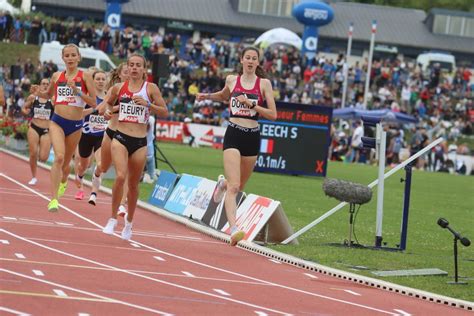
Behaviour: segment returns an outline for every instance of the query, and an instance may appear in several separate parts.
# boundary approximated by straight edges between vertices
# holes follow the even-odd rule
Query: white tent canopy
[[[255,45],[265,48],[274,44],[284,44],[293,46],[297,48],[297,49],[301,49],[302,45],[302,39],[295,33],[287,29],[283,28],[276,28],[265,32],[256,39]]]
[[[14,7],[9,3],[8,4],[7,0],[0,0],[0,11],[7,11],[11,13],[12,14],[18,14],[20,10]]]

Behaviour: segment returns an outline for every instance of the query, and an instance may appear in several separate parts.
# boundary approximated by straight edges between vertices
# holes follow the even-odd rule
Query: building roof
[[[354,23],[353,39],[359,41],[369,41],[372,21],[377,20],[376,43],[394,45],[468,53],[474,52],[474,40],[470,38],[432,33],[424,22],[427,16],[425,12],[421,10],[399,8],[358,3],[338,2],[331,4],[334,10],[334,19],[331,24],[321,28],[319,32],[320,36],[343,40],[347,38],[348,26],[350,22]],[[230,0],[132,0],[124,4],[121,12],[126,15],[149,17],[227,26],[244,29],[258,30],[262,32],[277,27],[283,27],[301,34],[303,29],[302,25],[292,18],[265,16],[237,12],[232,7]],[[105,0],[83,0],[79,1],[61,0],[33,0],[34,5],[48,5],[74,9],[87,9],[97,11],[105,11]]]

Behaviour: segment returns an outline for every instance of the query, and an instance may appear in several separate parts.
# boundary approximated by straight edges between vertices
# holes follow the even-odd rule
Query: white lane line
[[[215,292],[225,296],[230,296],[232,295],[228,293],[223,290],[219,289],[213,289],[214,292],[215,290]]]
[[[0,231],[11,236],[26,242],[51,251],[70,257],[83,261],[91,263],[99,266],[109,268],[115,271],[135,276],[152,281],[196,293],[205,295],[243,305],[272,312],[278,314],[287,315],[291,314],[284,312],[262,306],[231,298],[204,291],[170,282],[140,274],[109,265],[89,259],[65,252],[42,244],[33,241],[21,236],[15,234],[11,232],[4,229],[0,229]],[[118,237],[120,235],[116,234],[114,235]],[[0,271],[5,270],[6,269],[0,269]]]
[[[14,217],[11,217],[3,216],[3,219],[8,220],[12,220],[16,221],[18,219]]]
[[[141,246],[134,243],[130,243],[131,245],[132,246],[136,248],[141,248]]]
[[[40,270],[32,270],[35,275],[38,276],[44,276],[44,273]]]
[[[250,276],[221,268],[183,257],[169,252],[164,251],[136,241],[133,241],[143,247],[168,256],[198,265],[199,266],[204,267],[243,278],[273,286],[291,291],[340,303],[358,307],[369,310],[391,315],[397,315],[395,313],[374,307],[353,302],[333,297],[315,293],[296,288],[291,287],[269,281],[263,280]],[[36,191],[16,180],[0,172],[0,176],[1,176],[20,186],[29,191],[34,193],[47,201],[51,201],[46,196]],[[67,207],[62,205],[60,205],[63,209],[81,219],[101,229],[104,227],[102,226]],[[114,234],[117,238],[121,238],[118,234]],[[138,275],[142,278],[146,276]],[[266,310],[270,310],[265,308],[264,308]]]
[[[255,313],[259,316],[268,316],[268,314],[264,312],[260,311],[255,311]]]
[[[167,261],[165,259],[159,256],[154,256],[155,259],[159,261]]]
[[[181,271],[183,274],[189,277],[194,277],[196,276],[191,273],[186,271]]]
[[[23,254],[19,253],[15,253],[15,256],[20,259],[26,259],[26,258]]]
[[[0,268],[0,272],[1,271],[32,280],[62,288],[68,290],[76,292],[98,298],[107,302],[114,303],[136,308],[142,310],[166,316],[172,316],[170,314],[160,311],[142,306],[115,299],[89,292],[56,283],[37,278],[22,274],[12,271],[6,269]]]
[[[54,222],[58,225],[65,226],[74,226],[74,224],[61,222]]]
[[[350,294],[357,296],[361,296],[361,294],[351,290],[347,290],[345,289],[344,291]]]
[[[399,313],[400,313],[401,316],[411,316],[411,314],[400,309],[393,309],[396,311]]]
[[[0,243],[3,244],[9,244],[9,241],[7,240],[0,240]]]
[[[313,279],[318,279],[318,277],[309,273],[305,273],[303,274]]]
[[[0,307],[0,311],[4,311],[18,316],[30,316],[30,314],[19,311],[12,309],[1,306]]]
[[[45,221],[32,219],[23,218],[19,218],[20,220],[29,222],[45,224],[52,225],[54,225],[54,222]]]
[[[281,262],[277,260],[273,259],[267,259],[270,261],[277,264],[281,264]]]
[[[78,313],[78,316],[90,316],[90,314],[86,313],[80,313],[82,312]]]
[[[64,297],[68,297],[68,295],[63,291],[59,289],[53,289],[53,291],[57,296]]]

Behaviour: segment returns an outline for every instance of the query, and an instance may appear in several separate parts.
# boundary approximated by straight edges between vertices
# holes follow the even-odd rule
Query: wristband
[[[251,105],[250,109],[254,109],[256,107],[257,103],[255,102],[250,102],[252,103],[252,107]]]
[[[96,109],[94,109],[91,114],[94,115],[98,114],[98,110]]]

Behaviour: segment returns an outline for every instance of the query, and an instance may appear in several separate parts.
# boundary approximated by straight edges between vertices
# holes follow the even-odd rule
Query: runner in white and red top
[[[146,70],[146,59],[141,55],[133,54],[128,59],[129,80],[115,85],[106,97],[104,102],[110,112],[115,112],[118,108],[118,122],[111,149],[113,153],[112,159],[115,167],[116,178],[112,190],[112,216],[102,231],[107,234],[113,234],[117,223],[117,212],[122,197],[123,187],[128,171],[128,213],[125,217],[125,224],[121,234],[122,239],[129,240],[132,234],[132,223],[138,197],[138,184],[143,171],[146,160],[147,147],[147,126],[149,115],[153,113],[163,117],[168,116],[168,111],[157,84],[145,82]]]
[[[96,107],[96,97],[91,74],[82,71],[78,69],[78,65],[81,59],[79,48],[73,44],[67,44],[62,50],[62,57],[67,69],[63,72],[57,72],[53,74],[48,90],[45,92],[40,91],[39,86],[34,84],[31,88],[31,93],[43,98],[48,99],[54,96],[55,112],[51,120],[49,131],[53,146],[55,159],[51,171],[51,200],[47,207],[49,211],[54,212],[58,210],[59,206],[58,198],[62,196],[66,191],[67,179],[70,170],[69,163],[74,153],[81,136],[83,109],[87,103],[92,107]]]
[[[225,193],[225,202],[226,213],[230,227],[231,245],[235,246],[246,234],[236,226],[236,197],[239,191],[242,190],[253,172],[260,146],[260,135],[259,126],[257,121],[260,115],[269,120],[277,119],[277,112],[272,87],[263,70],[259,65],[259,50],[254,47],[248,47],[243,50],[241,57],[242,68],[238,75],[227,75],[225,86],[221,91],[214,93],[199,93],[197,97],[198,101],[206,99],[223,102],[229,99],[230,115],[229,123],[224,138],[224,167],[225,177],[220,175],[214,194],[214,199],[217,203],[221,201]]]

